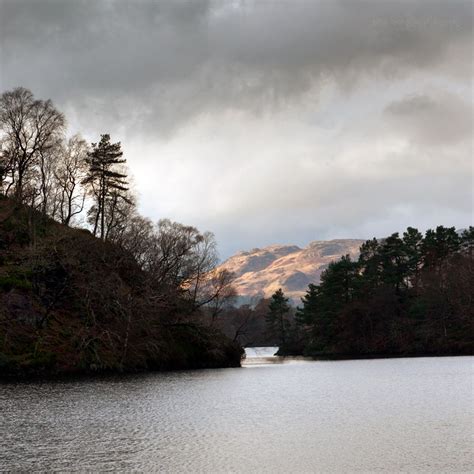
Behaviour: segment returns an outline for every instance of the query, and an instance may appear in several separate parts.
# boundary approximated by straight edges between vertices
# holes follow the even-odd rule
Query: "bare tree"
[[[148,261],[150,273],[161,283],[165,283],[181,290],[185,299],[190,303],[190,308],[193,312],[205,307],[210,314],[213,322],[226,306],[232,302],[236,295],[235,289],[231,286],[235,276],[227,270],[217,269],[218,259],[215,237],[211,232],[200,233],[196,228],[165,220],[161,220],[157,227]]]
[[[148,272],[156,285],[163,285],[178,288],[190,287],[189,282],[194,274],[192,269],[195,256],[195,249],[204,238],[195,227],[185,225],[165,219],[161,219],[158,223],[153,232],[145,261],[145,268]]]
[[[62,140],[58,139],[52,145],[45,150],[40,150],[36,181],[39,185],[37,191],[39,201],[36,207],[45,215],[49,215],[56,219],[59,205],[59,188],[56,177],[56,172],[60,166],[64,157],[63,152],[64,148]],[[33,180],[29,180],[31,183]]]
[[[56,194],[55,199],[55,208],[52,212],[53,217],[57,218],[60,222],[66,225],[70,225],[72,219],[83,211],[86,197],[86,192],[81,183],[86,178],[87,165],[86,161],[88,150],[88,146],[85,140],[79,135],[74,135],[62,146],[61,155],[54,172]]]
[[[218,262],[217,248],[214,236],[211,232],[205,232],[197,242],[189,259],[189,276],[185,284],[189,289],[189,292],[194,310],[206,304],[209,298],[207,294],[211,289],[212,285],[211,282],[212,278],[211,273],[215,268]]]
[[[237,297],[237,293],[233,283],[235,279],[235,274],[225,269],[213,269],[205,275],[202,281],[201,287],[198,294],[199,298],[195,303],[196,308],[206,306],[211,315],[211,324],[214,325],[218,317],[227,307],[231,306]]]
[[[242,342],[241,340],[246,337],[249,331],[249,326],[252,321],[255,317],[255,313],[250,304],[246,304],[236,309],[234,314],[232,315],[234,320],[234,333],[232,337],[233,341],[238,341]]]
[[[6,146],[4,149],[4,144],[0,141],[0,193],[6,195],[8,194],[9,190],[13,184],[10,178],[15,160],[14,155],[15,150],[12,150]]]
[[[37,192],[30,192],[39,182],[40,192],[45,185],[46,176],[45,172],[48,151],[53,147],[62,133],[65,125],[65,118],[60,112],[56,110],[51,101],[35,100],[32,93],[27,89],[19,87],[11,91],[7,91],[0,96],[0,126],[2,134],[2,142],[3,156],[7,156],[10,164],[8,168],[8,175],[2,179],[8,181],[7,192],[13,189],[15,197],[21,201],[25,200],[25,190],[28,184],[30,191],[28,198],[30,202],[32,194],[36,197]]]
[[[138,214],[135,208],[132,213],[128,217],[126,224],[112,233],[112,240],[130,253],[134,258],[141,268],[148,268],[150,265],[150,258],[154,253],[153,249],[155,245],[155,231],[152,222],[148,219]]]

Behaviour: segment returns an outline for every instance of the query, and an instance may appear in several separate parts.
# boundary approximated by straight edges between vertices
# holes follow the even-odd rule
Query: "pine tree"
[[[405,286],[412,288],[415,295],[417,296],[419,284],[420,272],[422,265],[422,256],[423,236],[416,228],[408,227],[406,231],[403,234],[404,251],[406,260],[406,270],[405,280],[406,278]]]
[[[110,206],[116,206],[120,200],[127,202],[131,201],[127,198],[128,184],[126,180],[127,175],[120,171],[119,167],[127,161],[121,158],[123,154],[120,142],[111,143],[109,134],[103,134],[99,143],[93,143],[92,148],[86,160],[89,167],[88,174],[82,183],[89,187],[90,193],[93,197],[95,201],[94,205],[89,212],[94,235],[98,234],[102,240],[105,240],[107,234],[106,225],[107,227],[106,216],[108,211],[113,213],[115,209],[109,209]]]
[[[458,251],[461,246],[461,239],[454,227],[448,228],[442,226],[438,226],[435,231],[430,229],[426,231],[423,243],[423,250],[424,266],[435,268],[439,271],[439,268],[444,259],[450,254]]]
[[[305,326],[310,325],[314,322],[317,312],[319,301],[318,303],[319,287],[314,284],[309,284],[308,289],[306,293],[301,299],[303,306],[297,308],[295,318],[296,323],[301,326]]]
[[[389,288],[393,288],[398,295],[405,280],[405,276],[407,272],[407,257],[405,253],[405,248],[404,243],[400,238],[398,233],[395,233],[384,240],[380,248],[380,258],[382,270],[382,280],[384,285]]]
[[[271,333],[277,337],[281,346],[284,346],[287,341],[287,334],[290,324],[287,318],[290,310],[290,307],[288,303],[289,299],[286,298],[281,288],[272,295],[269,305],[269,311],[266,318],[266,321]]]
[[[365,242],[360,248],[359,265],[362,270],[363,278],[363,282],[366,294],[372,291],[382,284],[381,273],[382,275],[382,269],[380,251],[381,245],[377,239],[374,238]]]

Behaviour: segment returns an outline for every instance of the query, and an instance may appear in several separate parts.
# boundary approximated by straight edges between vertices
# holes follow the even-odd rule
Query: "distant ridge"
[[[366,240],[356,239],[335,239],[327,241],[313,241],[306,248],[301,248],[295,245],[274,245],[240,252],[226,260],[220,267],[236,273],[237,278],[234,285],[242,301],[247,301],[254,297],[270,297],[278,288],[282,288],[286,295],[290,297],[294,302],[298,302],[305,292],[309,283],[318,283],[322,272],[330,262],[338,259],[343,255],[349,254],[353,258],[357,258],[360,246]]]

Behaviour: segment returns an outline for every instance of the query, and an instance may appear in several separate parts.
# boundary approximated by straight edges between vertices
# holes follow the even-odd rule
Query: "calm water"
[[[253,365],[244,368],[143,375],[125,378],[18,385],[0,385],[0,470],[119,470],[185,472],[238,472],[391,471],[461,472],[473,470],[473,357],[458,357],[324,362],[296,362],[283,364]]]

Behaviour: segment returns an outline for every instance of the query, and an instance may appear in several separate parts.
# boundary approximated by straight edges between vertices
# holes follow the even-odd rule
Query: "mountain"
[[[343,255],[349,254],[353,258],[357,258],[360,245],[365,241],[358,239],[337,239],[326,241],[314,241],[304,248],[293,245],[273,245],[263,248],[256,248],[250,251],[239,252],[224,262],[221,267],[235,273],[237,277],[234,284],[238,293],[243,301],[248,301],[253,297],[270,297],[278,288],[282,288],[286,295],[297,303],[304,294],[309,283],[318,283],[322,272],[331,262],[338,259]]]

